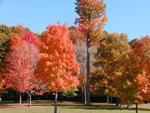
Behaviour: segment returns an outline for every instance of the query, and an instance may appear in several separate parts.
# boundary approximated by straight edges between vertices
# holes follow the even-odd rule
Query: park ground
[[[134,106],[131,107],[133,108],[129,110],[117,107],[116,106],[112,104],[100,103],[94,103],[90,106],[86,106],[82,104],[78,103],[66,102],[62,102],[64,103],[59,103],[58,111],[60,111],[57,113],[135,113]],[[47,102],[49,101],[44,102],[34,101],[31,107],[27,107],[29,106],[25,103],[24,103],[21,105],[20,105],[17,103],[12,103],[4,102],[0,104],[0,113],[53,113],[53,106],[52,102]],[[150,113],[150,104],[142,104],[140,105],[139,106],[139,113]]]

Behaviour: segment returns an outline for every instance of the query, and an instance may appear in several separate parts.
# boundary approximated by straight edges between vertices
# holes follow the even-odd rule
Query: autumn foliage
[[[102,95],[113,96],[118,96],[118,90],[117,92],[118,87],[119,79],[122,75],[122,62],[126,59],[127,55],[127,54],[130,50],[130,47],[128,43],[127,36],[124,34],[119,34],[115,33],[111,34],[105,33],[106,34],[104,38],[103,38],[99,41],[99,45],[97,49],[97,51],[94,56],[95,60],[94,61],[94,66],[95,68],[93,70],[91,80],[91,84],[92,92],[95,93]]]
[[[4,89],[4,79],[2,75],[3,75],[2,72],[3,74],[2,70],[3,71],[5,66],[4,65],[3,60],[4,62],[5,57],[9,50],[10,38],[11,36],[15,34],[20,32],[21,31],[17,28],[19,27],[13,27],[15,26],[9,27],[5,25],[0,25],[0,91]],[[21,26],[20,27],[21,29]]]
[[[90,93],[109,97],[108,96],[117,98],[119,103],[131,104],[135,103],[137,104],[146,101],[150,101],[150,37],[146,36],[136,40],[129,42],[127,34],[109,33],[103,31],[107,21],[106,6],[103,0],[75,0],[76,5],[75,10],[79,17],[75,19],[76,26],[69,27],[65,25],[56,25],[48,26],[46,30],[42,34],[36,35],[30,30],[19,25],[19,26],[8,27],[4,25],[0,25],[0,92],[9,89],[17,91],[21,98],[21,93],[27,93],[31,99],[31,94],[37,94],[41,95],[46,92],[55,94],[55,106],[54,110],[56,111],[57,103],[57,96],[59,92],[71,93],[78,88],[78,92],[82,91],[84,95],[85,104],[90,105]]]
[[[95,56],[94,66],[96,67],[94,71],[93,69],[93,74],[91,80],[91,86],[92,92],[97,94],[110,96],[117,97],[121,100],[121,103],[131,104],[135,103],[139,103],[147,100],[148,102],[150,93],[148,92],[150,91],[149,87],[149,80],[150,82],[149,75],[150,65],[149,61],[150,59],[149,55],[150,45],[150,39],[149,37],[145,37],[139,40],[136,40],[129,45],[127,39],[126,35],[120,34],[121,35],[115,34],[107,34],[104,38],[100,40],[100,43],[97,49]]]
[[[106,11],[106,9],[105,11],[106,7],[105,3],[101,0],[76,0],[76,6],[77,4],[76,11],[80,17],[76,19],[76,22],[79,23],[81,27],[85,28],[85,30],[89,30],[90,29],[94,31],[94,30],[99,29],[103,29],[104,25],[105,25],[107,20]],[[96,26],[98,27],[95,27]],[[93,29],[94,28],[96,29]]]
[[[40,38],[42,43],[40,48],[41,56],[40,61],[39,61],[35,72],[37,79],[42,80],[42,82],[46,84],[47,87],[50,92],[62,92],[71,89],[75,89],[79,83],[78,81],[79,67],[78,62],[77,64],[75,53],[74,46],[71,42],[69,36],[69,31],[67,27],[67,26],[56,25],[54,26],[49,26],[46,31],[42,34]]]
[[[141,100],[150,100],[150,38],[149,36],[145,36],[147,37],[144,37],[140,40],[139,40],[136,42],[135,43],[133,46],[133,48],[134,52],[139,59],[139,67],[140,73],[137,78],[136,81],[138,89],[138,98]]]
[[[39,57],[39,43],[37,38],[34,34],[30,32],[26,32],[25,34],[21,35],[17,34],[11,37],[10,42],[10,49],[6,56],[4,60],[4,64],[5,68],[3,72],[3,76],[5,80],[5,86],[6,88],[10,88],[15,90],[21,93],[23,93],[27,91],[31,91],[35,86],[36,85],[32,83],[31,80],[33,78],[34,70],[35,67]]]

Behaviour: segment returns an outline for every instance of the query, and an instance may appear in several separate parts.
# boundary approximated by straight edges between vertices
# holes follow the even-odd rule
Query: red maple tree
[[[30,92],[34,92],[33,89],[37,89],[36,84],[32,82],[34,77],[34,70],[36,66],[37,62],[39,58],[39,42],[37,38],[34,34],[30,32],[26,32],[26,33],[19,35],[21,34],[17,34],[11,37],[10,46],[10,51],[7,53],[5,58],[4,61],[5,70],[4,70],[3,74],[5,81],[5,87],[8,88],[15,90],[21,94],[21,93],[25,93],[25,92],[29,94],[29,96],[31,96]],[[21,100],[20,101],[21,103]]]

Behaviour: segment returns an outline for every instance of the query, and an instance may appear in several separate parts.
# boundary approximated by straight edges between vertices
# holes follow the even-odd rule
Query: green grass
[[[61,111],[57,113],[135,113],[135,110],[128,110],[117,108],[113,105],[109,104],[110,105],[106,104],[94,104],[91,106],[87,106],[77,103],[59,103],[59,110]],[[39,105],[38,109],[37,107],[36,109],[34,106],[30,108],[29,107],[21,108],[10,108],[8,109],[6,104],[6,108],[0,109],[0,113],[53,113],[53,108],[52,104],[48,105],[48,103],[40,104],[36,104],[38,103],[34,104],[35,106]],[[150,109],[141,109],[140,108],[139,113],[150,113]]]

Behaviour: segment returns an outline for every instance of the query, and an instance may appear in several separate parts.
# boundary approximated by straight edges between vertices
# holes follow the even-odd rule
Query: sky
[[[58,23],[62,24],[66,24],[67,22],[68,26],[70,26],[74,25],[75,18],[79,16],[74,11],[75,6],[74,1],[76,0],[0,0],[0,24],[4,24],[9,26],[18,25],[22,25],[29,28],[30,29],[34,32],[40,33],[44,31],[48,25],[53,25]],[[125,33],[129,36],[129,40],[131,40],[135,38],[139,38],[146,35],[150,35],[150,0],[104,0],[107,6],[107,10],[108,20],[106,27],[105,25],[105,30],[110,33],[114,32],[119,33]]]

